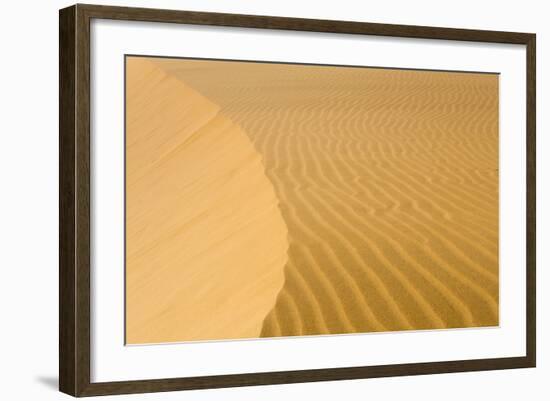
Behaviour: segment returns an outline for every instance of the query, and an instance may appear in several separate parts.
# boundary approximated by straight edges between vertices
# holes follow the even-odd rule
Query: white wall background
[[[69,0],[19,1],[3,2],[0,26],[0,186],[0,272],[4,273],[0,283],[0,398],[10,400],[53,400],[69,398],[57,392],[58,212],[58,9],[70,5]],[[101,399],[178,400],[235,400],[326,399],[343,398],[350,400],[370,398],[377,399],[468,400],[486,399],[513,400],[517,399],[546,400],[550,395],[550,350],[544,339],[548,336],[550,297],[545,291],[547,279],[545,268],[550,262],[550,249],[544,244],[550,235],[550,171],[550,140],[545,134],[550,128],[550,119],[545,111],[550,108],[550,26],[545,1],[464,0],[449,2],[423,0],[374,2],[343,0],[329,2],[280,0],[259,1],[233,0],[221,2],[213,0],[103,1],[96,0],[97,4],[106,4],[346,20],[533,32],[537,33],[538,147],[538,240],[538,367],[533,369],[316,383],[111,397]]]

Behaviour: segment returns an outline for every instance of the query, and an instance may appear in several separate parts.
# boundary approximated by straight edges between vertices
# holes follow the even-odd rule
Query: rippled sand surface
[[[239,171],[249,171],[259,184],[248,178],[228,183],[216,193],[235,191],[236,200],[227,210],[236,220],[262,214],[269,222],[256,220],[253,238],[233,239],[234,258],[216,258],[217,246],[203,245],[212,259],[201,264],[187,258],[205,239],[198,238],[185,249],[166,250],[171,272],[164,278],[176,291],[166,305],[175,305],[167,322],[177,327],[163,340],[164,329],[157,329],[158,341],[197,339],[284,336],[488,326],[498,325],[498,75],[381,69],[150,58],[145,61],[216,109],[217,116],[232,128],[223,131],[196,131],[196,139],[213,134],[229,142],[221,148],[206,140],[193,149],[179,149],[182,163],[196,164],[196,152],[212,161],[200,167],[204,175],[188,176],[185,169],[167,170],[174,181],[203,180],[205,195],[211,169],[222,175],[226,165],[210,152],[244,156],[230,163]],[[216,318],[232,324],[208,323],[208,334],[188,335],[185,327],[204,324],[204,313],[195,314],[195,320],[177,320],[195,308],[196,302],[217,292],[207,279],[240,264],[238,258],[251,252],[250,268],[241,274],[242,286],[254,286],[258,277],[274,277],[274,283],[258,289],[256,296],[263,299],[252,319],[249,311],[253,309],[238,287],[227,286],[225,294],[241,293],[242,297]],[[134,129],[149,137],[144,153],[182,135],[178,125],[196,125],[203,112],[180,112],[169,98],[159,101],[176,115],[178,123],[163,123],[164,134],[158,134],[155,122]],[[206,224],[190,198],[204,196],[185,186],[177,202],[160,206],[172,219],[189,212],[195,219],[182,218],[178,229],[182,236],[196,224]],[[158,279],[159,264],[148,256],[136,256],[135,263],[141,285]],[[165,181],[162,170],[143,161],[143,155],[136,153],[135,164],[150,170],[151,180]],[[135,290],[135,313],[158,300],[141,296]],[[149,201],[134,202],[128,195],[127,207],[141,214]],[[195,105],[192,98],[173,84],[173,95]],[[130,149],[132,130],[128,125],[128,186],[132,169]],[[136,194],[149,192],[150,182],[144,181],[134,188]],[[134,227],[137,236],[146,242],[148,237],[128,219],[126,228]],[[139,254],[143,246],[129,236],[127,244]],[[188,271],[202,274],[191,284],[184,279]],[[251,199],[256,192],[250,186],[265,194],[260,200]],[[195,293],[194,298],[180,298],[175,287],[187,295]],[[135,323],[138,328],[153,321],[143,318]],[[185,246],[181,239],[173,238],[173,247]],[[259,161],[247,170],[248,157]],[[233,136],[245,136],[247,140],[232,142]],[[169,248],[163,241],[150,246]],[[160,280],[156,291],[164,293]],[[128,275],[135,266],[127,263]],[[148,224],[156,224],[153,213]],[[255,330],[240,331],[245,325]],[[166,229],[159,227],[159,238]]]

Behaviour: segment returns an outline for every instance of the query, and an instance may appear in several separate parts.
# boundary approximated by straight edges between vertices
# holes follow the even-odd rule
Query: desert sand
[[[127,341],[133,343],[326,334],[493,326],[499,324],[498,226],[498,75],[490,74],[298,65],[129,57],[127,72]],[[241,178],[230,181],[231,173]],[[246,234],[236,227],[248,227]]]
[[[256,337],[260,334],[265,316],[273,308],[284,281],[284,266],[287,260],[287,232],[273,188],[264,172],[260,156],[242,130],[219,112],[219,107],[147,60],[129,58],[127,71],[126,206],[126,343],[153,343],[224,338]]]

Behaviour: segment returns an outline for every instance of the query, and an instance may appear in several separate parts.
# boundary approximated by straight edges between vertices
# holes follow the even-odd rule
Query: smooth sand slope
[[[261,155],[266,174],[273,186],[288,233],[288,256],[284,269],[284,283],[273,306],[264,317],[261,336],[281,336],[417,329],[487,326],[498,325],[498,75],[289,65],[165,59],[150,59],[173,79],[198,92],[221,109],[218,113],[241,128]],[[278,236],[265,227],[263,235],[276,245]],[[224,339],[227,327],[219,326],[217,334]],[[264,260],[263,256],[256,259],[258,273]],[[245,324],[237,320],[232,325]],[[208,269],[220,268],[209,264]]]
[[[127,252],[126,257],[126,342],[132,344],[227,338],[259,337],[265,317],[274,306],[284,281],[284,268],[287,258],[287,231],[279,210],[273,187],[265,175],[260,156],[241,129],[219,113],[219,107],[145,59],[129,58],[127,66],[126,215]],[[267,229],[270,237],[263,235]]]

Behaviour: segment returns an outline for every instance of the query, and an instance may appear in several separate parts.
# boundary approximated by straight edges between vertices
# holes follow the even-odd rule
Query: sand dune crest
[[[126,340],[129,344],[198,340],[259,337],[265,317],[274,306],[278,294],[283,286],[288,244],[287,232],[272,185],[265,175],[261,157],[241,128],[222,115],[218,106],[145,59],[132,57],[127,59],[127,121],[126,232],[127,238],[126,261]]]
[[[289,233],[289,259],[285,268],[286,280],[275,307],[265,319],[262,336],[281,336],[437,328],[493,326],[498,323],[498,75],[441,72],[170,59],[156,59],[155,63],[219,105],[223,113],[244,128],[257,150],[262,154],[268,177],[273,183]]]

